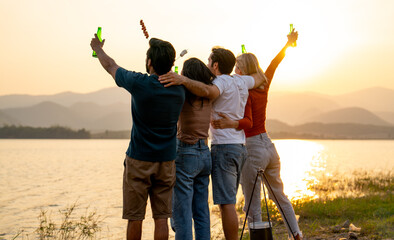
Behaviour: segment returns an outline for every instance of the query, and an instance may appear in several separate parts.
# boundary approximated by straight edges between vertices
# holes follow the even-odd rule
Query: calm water
[[[9,239],[22,228],[32,237],[32,233],[39,225],[37,217],[42,209],[49,212],[54,220],[59,216],[58,211],[76,202],[80,206],[75,214],[79,216],[86,212],[86,207],[105,217],[101,237],[108,239],[124,239],[126,221],[121,219],[122,207],[122,181],[124,153],[128,144],[128,140],[0,140],[0,238]],[[367,140],[363,141],[353,140],[275,140],[275,144],[281,157],[282,165],[281,175],[285,186],[285,192],[292,198],[301,198],[307,196],[313,196],[314,193],[307,190],[307,182],[311,179],[318,179],[323,174],[340,174],[349,175],[355,170],[364,170],[377,172],[394,170],[394,141],[376,140]],[[143,227],[143,239],[152,239],[153,223],[149,208]],[[214,215],[212,225],[220,225]],[[170,231],[172,239],[174,234]]]

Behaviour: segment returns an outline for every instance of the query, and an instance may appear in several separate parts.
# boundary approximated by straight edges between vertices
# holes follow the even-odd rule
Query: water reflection
[[[337,196],[357,196],[359,197],[363,195],[362,189],[357,189],[356,185],[363,185],[366,180],[371,181],[379,180],[382,184],[381,188],[393,177],[394,161],[391,160],[394,153],[394,141],[367,141],[353,140],[349,141],[315,140],[274,140],[275,145],[281,158],[281,177],[283,181],[285,194],[288,195],[291,200],[310,199],[321,197],[335,198]],[[313,189],[320,190],[317,192]]]
[[[324,146],[313,141],[299,140],[276,140],[274,143],[281,159],[281,177],[284,184],[284,189],[285,193],[290,199],[295,200],[306,198],[308,199],[317,197],[313,191],[309,190],[309,185],[318,181],[318,177],[325,172],[326,166],[326,157],[324,153]]]
[[[0,140],[0,234],[0,238],[11,239],[20,228],[32,234],[37,226],[37,217],[42,209],[55,213],[77,201],[81,205],[80,214],[85,212],[84,207],[89,206],[105,218],[102,233],[108,239],[124,239],[126,222],[121,219],[122,204],[121,179],[123,171],[123,164],[124,152],[128,144],[128,140]],[[369,186],[371,182],[376,186],[386,189],[392,189],[392,176],[394,164],[394,141],[386,140],[366,140],[362,141],[354,140],[275,140],[274,142],[281,158],[282,167],[281,172],[285,193],[292,199],[316,198],[323,191],[332,189],[342,191],[349,191],[341,186],[354,186],[362,190],[362,186]],[[152,239],[153,223],[150,209],[147,209],[146,221],[144,221],[143,240]],[[368,175],[363,174],[357,182],[347,182],[341,180],[352,176],[355,170],[367,171]],[[211,221],[212,233],[221,232],[218,214],[213,213]],[[375,174],[381,171],[388,173],[381,178],[374,179],[368,178],[370,174]],[[212,212],[219,211],[213,206],[211,196],[210,203]],[[319,188],[310,188],[312,184],[320,184]],[[174,233],[170,231],[170,239],[174,239]],[[336,180],[326,184],[328,178]],[[372,182],[377,180],[379,184]]]

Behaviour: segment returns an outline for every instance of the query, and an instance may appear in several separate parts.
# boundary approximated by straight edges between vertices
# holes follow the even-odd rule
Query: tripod
[[[278,201],[270,185],[263,169],[261,169],[257,171],[256,177],[252,191],[245,218],[242,231],[241,234],[240,240],[242,240],[243,233],[245,228],[246,222],[248,215],[253,196],[256,184],[259,176],[260,176],[270,192],[271,192],[278,206],[277,206],[280,210],[282,214],[286,224],[290,230],[291,234],[295,240],[295,236],[293,231],[285,215],[283,210]],[[269,225],[271,237],[272,239],[272,227],[269,214],[267,201],[265,191],[264,184],[263,186],[263,190],[266,208]]]

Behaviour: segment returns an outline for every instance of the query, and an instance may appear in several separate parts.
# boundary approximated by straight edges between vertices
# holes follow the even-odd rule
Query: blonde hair
[[[261,85],[265,87],[268,83],[268,81],[263,71],[259,65],[259,63],[255,55],[251,53],[243,53],[236,58],[236,63],[237,67],[241,70],[242,74],[247,75],[251,75],[256,73],[264,79],[264,83]]]

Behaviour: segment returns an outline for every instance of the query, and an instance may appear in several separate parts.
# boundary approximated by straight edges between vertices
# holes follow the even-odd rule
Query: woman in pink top
[[[283,211],[281,216],[286,218],[293,232],[293,235],[288,227],[289,236],[294,235],[297,240],[302,238],[302,234],[299,228],[292,205],[283,191],[283,184],[280,175],[280,163],[279,156],[274,145],[268,135],[265,127],[267,102],[268,98],[268,91],[276,69],[285,56],[285,50],[297,40],[298,33],[293,31],[289,34],[287,43],[272,61],[265,73],[268,81],[258,88],[249,91],[249,95],[245,110],[245,114],[244,119],[237,121],[232,120],[225,115],[221,114],[222,119],[212,121],[213,128],[231,128],[244,129],[246,137],[246,145],[248,153],[248,157],[242,170],[241,178],[241,182],[245,200],[244,210],[246,213],[247,203],[251,202],[248,219],[249,225],[253,222],[258,222],[262,220],[261,215],[261,180],[259,178],[251,201],[250,198],[258,170],[263,168],[268,181],[277,199],[271,197],[273,192],[269,192],[270,198],[274,201],[276,205],[280,205]],[[256,73],[263,74],[256,57],[250,53],[241,54],[237,59],[235,73],[242,75],[250,75]]]

